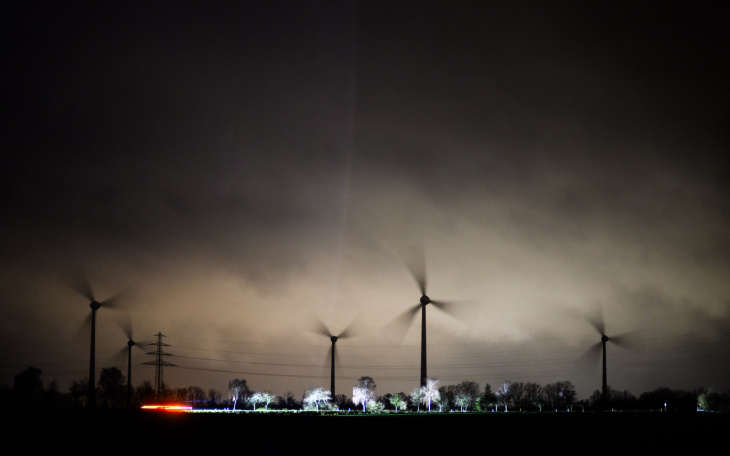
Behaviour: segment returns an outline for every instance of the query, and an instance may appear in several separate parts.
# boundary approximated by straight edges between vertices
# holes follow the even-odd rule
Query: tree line
[[[695,411],[700,410],[724,412],[730,411],[730,393],[700,388],[690,391],[659,388],[636,397],[628,391],[620,391],[609,388],[605,403],[600,390],[596,390],[586,399],[577,399],[574,385],[568,380],[542,385],[532,382],[518,382],[506,381],[495,387],[488,383],[482,388],[476,381],[465,381],[450,385],[439,385],[438,379],[427,379],[426,385],[407,392],[377,394],[375,382],[372,377],[362,376],[353,386],[352,395],[338,394],[333,397],[325,388],[312,388],[298,397],[288,391],[284,396],[265,391],[251,391],[245,379],[231,379],[228,384],[228,397],[214,389],[205,390],[196,386],[174,388],[164,385],[159,395],[150,381],[146,380],[132,388],[118,367],[101,368],[96,388],[96,406],[102,408],[134,408],[163,401],[184,403],[198,409],[261,410],[359,411],[369,413],[390,412],[394,413],[431,411],[446,412],[547,412],[604,411]],[[13,386],[0,388],[4,403],[17,407],[46,408],[80,408],[88,406],[88,379],[74,380],[68,392],[61,392],[55,380],[44,386],[41,369],[29,367],[15,376]]]

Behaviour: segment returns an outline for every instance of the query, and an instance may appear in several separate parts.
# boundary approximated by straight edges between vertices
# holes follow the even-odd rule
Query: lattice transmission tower
[[[156,350],[152,352],[148,352],[147,354],[155,355],[156,357],[155,361],[146,362],[142,364],[155,366],[156,397],[160,400],[164,400],[164,393],[163,370],[163,366],[174,366],[176,365],[163,360],[163,356],[173,356],[169,353],[163,352],[162,347],[168,347],[169,345],[162,342],[162,337],[165,337],[160,331],[156,336],[159,340],[155,343],[148,344],[156,346]]]

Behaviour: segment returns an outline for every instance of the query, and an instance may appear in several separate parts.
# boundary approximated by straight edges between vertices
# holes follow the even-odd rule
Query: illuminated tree
[[[407,401],[405,397],[402,393],[394,393],[389,399],[390,404],[394,406],[397,414],[399,409],[405,410],[407,407]]]
[[[496,391],[496,396],[499,401],[504,407],[504,411],[507,412],[508,410],[508,404],[511,398],[511,382],[508,381],[503,383],[501,387]]]
[[[257,392],[250,396],[248,402],[252,404],[255,411],[255,405],[262,402],[265,406],[265,411],[269,410],[268,409],[268,405],[276,399],[276,397],[274,394],[267,392]]]
[[[478,397],[476,401],[476,406],[477,410],[482,411],[487,411],[494,408],[493,407],[496,403],[497,398],[495,394],[492,390],[491,384],[487,383],[485,386],[484,392],[480,395]]]
[[[478,382],[474,381],[463,381],[456,386],[456,396],[460,395],[464,395],[469,397],[469,403],[465,405],[465,409],[474,408],[476,401],[480,394],[480,386]]]
[[[324,389],[320,387],[306,392],[303,401],[308,407],[313,407],[319,412],[320,405],[325,406],[331,399],[331,392]]]
[[[465,392],[456,394],[458,395],[455,398],[455,402],[460,408],[461,412],[467,411],[472,402],[472,396]]]
[[[425,405],[427,405],[428,410],[431,411],[431,403],[440,399],[440,394],[437,387],[438,379],[431,378],[427,378],[425,384],[421,389],[422,396],[420,401]]]
[[[410,393],[411,402],[417,405],[417,411],[420,412],[420,405],[422,402],[423,396],[423,392],[421,388],[417,387]]]
[[[229,381],[228,387],[229,389],[229,398],[233,400],[233,409],[235,412],[236,404],[239,398],[245,401],[248,396],[250,391],[248,387],[245,379],[234,379]]]
[[[362,377],[358,380],[358,384],[353,387],[353,403],[356,405],[362,404],[363,411],[366,411],[367,404],[375,398],[375,391],[376,385],[371,377]]]
[[[369,400],[367,404],[367,412],[372,413],[381,413],[385,409],[385,405],[381,402],[373,400]]]

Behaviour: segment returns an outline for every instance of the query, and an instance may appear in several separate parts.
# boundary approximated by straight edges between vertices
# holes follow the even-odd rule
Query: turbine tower
[[[351,337],[354,335],[352,327],[354,322],[352,323],[338,335],[334,335],[321,320],[318,320],[315,332],[329,338],[331,342],[330,354],[331,374],[331,387],[330,389],[333,400],[335,396],[335,359],[337,358],[336,351],[336,343],[339,339],[343,339]]]
[[[600,308],[594,317],[586,319],[600,335],[600,341],[595,344],[586,352],[586,356],[595,357],[598,353],[602,353],[602,392],[601,399],[603,408],[608,404],[607,362],[607,353],[606,344],[610,341],[616,345],[621,347],[630,349],[636,345],[631,333],[626,333],[616,336],[610,337],[606,335],[605,323]]]
[[[82,270],[78,269],[70,272],[71,276],[65,281],[66,285],[90,303],[91,312],[90,317],[90,356],[89,361],[88,402],[88,406],[93,409],[96,405],[95,382],[95,350],[96,328],[96,313],[101,307],[114,308],[118,306],[121,292],[101,302],[96,300],[93,291],[86,275]]]
[[[399,326],[401,331],[405,331],[420,308],[421,314],[421,353],[420,386],[426,386],[427,372],[427,327],[426,308],[429,304],[455,317],[455,311],[460,309],[464,311],[464,303],[458,303],[432,300],[427,294],[427,284],[426,275],[425,254],[422,246],[413,246],[406,253],[404,260],[410,271],[416,281],[420,291],[421,297],[418,304],[403,313],[393,322]]]

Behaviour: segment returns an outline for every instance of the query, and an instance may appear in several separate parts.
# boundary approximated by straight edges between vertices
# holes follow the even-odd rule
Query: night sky
[[[62,391],[89,373],[89,303],[68,285],[82,268],[100,301],[121,291],[119,308],[101,308],[97,315],[97,368],[117,366],[126,374],[126,336],[117,321],[130,319],[141,350],[134,353],[133,385],[154,378],[150,342],[161,331],[172,366],[164,371],[164,381],[174,387],[197,386],[226,393],[229,379],[245,377],[251,389],[298,395],[313,387],[329,387],[329,340],[315,331],[320,320],[335,334],[352,324],[356,336],[339,340],[338,393],[348,393],[361,375],[374,377],[380,394],[411,390],[419,384],[420,321],[395,332],[389,323],[418,302],[420,291],[403,258],[412,244],[425,250],[430,297],[463,301],[462,320],[428,306],[429,374],[445,385],[472,380],[495,387],[508,380],[545,384],[570,379],[582,398],[601,387],[600,359],[582,356],[600,337],[589,321],[601,311],[609,336],[630,332],[636,342],[632,347],[608,346],[608,384],[638,394],[660,387],[730,389],[730,168],[728,121],[730,42],[725,9],[710,2],[591,2],[269,1],[157,2],[15,2],[3,5],[4,114],[0,175],[0,384],[7,385],[28,365],[41,368],[46,384],[56,378]]]

